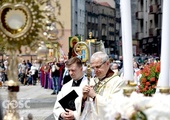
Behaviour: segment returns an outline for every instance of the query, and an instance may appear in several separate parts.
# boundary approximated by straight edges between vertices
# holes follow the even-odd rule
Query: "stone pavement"
[[[20,114],[20,118],[25,119],[23,120],[27,119],[27,117],[29,113],[32,114],[33,118],[33,120],[54,120],[54,117],[52,113],[53,107],[56,99],[56,95],[51,95],[52,91],[51,89],[45,89],[38,84],[39,85],[33,86],[20,86],[20,90],[17,94],[17,98],[20,103],[21,103],[20,108],[18,108],[18,113]],[[3,101],[8,100],[8,92],[7,88],[0,88],[0,99],[2,102],[3,104]],[[3,113],[5,110],[4,108]]]

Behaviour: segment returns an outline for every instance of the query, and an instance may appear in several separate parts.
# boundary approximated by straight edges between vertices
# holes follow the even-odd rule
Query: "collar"
[[[78,80],[73,80],[72,86],[78,87],[79,85],[80,87],[81,82],[84,77],[85,76],[82,77]]]
[[[101,79],[98,80],[102,81],[107,78],[111,77],[114,73],[114,70],[113,72],[110,68],[106,74],[106,76]]]

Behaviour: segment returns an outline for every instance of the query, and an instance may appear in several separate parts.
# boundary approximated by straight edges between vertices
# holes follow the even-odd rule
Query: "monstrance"
[[[16,104],[11,102],[17,100],[17,93],[19,90],[18,74],[17,70],[18,64],[17,54],[19,54],[22,52],[21,47],[25,46],[30,48],[31,50],[35,50],[38,45],[40,41],[45,41],[48,39],[43,38],[41,34],[44,29],[44,22],[46,18],[45,14],[43,14],[44,11],[40,9],[40,2],[42,6],[42,4],[46,4],[47,0],[42,3],[42,0],[1,0],[0,3],[0,45],[5,48],[5,52],[9,55],[9,65],[7,74],[9,79],[6,84],[8,87],[8,95],[9,103],[8,107],[5,112],[4,119],[5,120],[18,120],[20,117],[15,106],[15,105]]]

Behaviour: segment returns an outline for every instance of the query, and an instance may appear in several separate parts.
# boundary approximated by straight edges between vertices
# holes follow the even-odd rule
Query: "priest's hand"
[[[66,112],[61,113],[61,116],[63,120],[74,120],[74,115],[72,110],[66,109]]]
[[[85,100],[87,97],[90,90],[90,86],[89,85],[85,85],[83,88],[83,99]]]
[[[90,86],[89,89],[88,96],[92,98],[93,100],[96,96],[96,94],[93,88],[93,86]]]

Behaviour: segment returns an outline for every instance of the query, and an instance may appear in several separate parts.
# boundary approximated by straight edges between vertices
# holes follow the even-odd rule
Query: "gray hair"
[[[91,57],[91,61],[97,58],[101,58],[102,62],[104,62],[108,60],[109,60],[109,56],[105,53],[101,51],[97,51],[99,52],[95,52]]]

